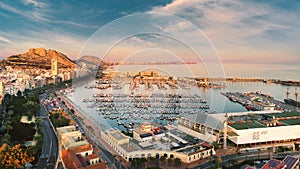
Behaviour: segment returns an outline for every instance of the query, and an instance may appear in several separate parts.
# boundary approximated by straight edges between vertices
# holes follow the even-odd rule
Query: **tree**
[[[175,166],[179,166],[177,167],[181,166],[181,162],[182,164],[181,159],[177,158],[174,159],[175,165]]]
[[[217,150],[219,147],[219,145],[217,141],[214,141],[212,144],[214,148],[214,150]]]
[[[165,162],[166,161],[166,157],[165,156],[161,156],[160,159],[160,161]]]
[[[218,157],[216,161],[217,163],[217,169],[221,169],[220,165],[222,162],[222,158],[220,157]]]
[[[154,164],[155,158],[151,156],[152,157],[148,157],[150,160],[152,164]]]
[[[174,159],[168,158],[167,162],[168,160],[168,164],[172,164],[173,160]]]
[[[5,134],[1,137],[1,145],[4,144],[10,144],[11,140],[11,138],[10,134],[7,133]]]
[[[5,121],[4,126],[5,130],[6,128],[6,133],[10,133],[8,132],[13,129],[13,126],[11,125],[11,121]]]
[[[3,144],[0,148],[0,167],[3,168],[23,168],[26,163],[29,163],[33,161],[34,159],[35,158],[27,154],[27,152],[20,147],[20,144],[14,145],[16,146],[11,147],[7,144]]]
[[[26,115],[30,117],[34,116],[39,109],[40,109],[40,105],[37,103],[33,101],[29,100],[23,105],[25,112],[26,110]]]

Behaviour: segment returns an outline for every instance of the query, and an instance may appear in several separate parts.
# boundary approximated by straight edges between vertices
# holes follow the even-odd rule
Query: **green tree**
[[[161,156],[160,159],[160,161],[164,163],[166,161],[166,157],[165,156]]]
[[[219,145],[217,141],[214,141],[212,144],[214,148],[214,150],[217,150],[219,147]]]
[[[173,163],[173,159],[169,158],[168,158],[167,162],[169,163],[167,164],[172,164]]]
[[[175,165],[176,166],[178,167],[181,166],[182,161],[180,160],[182,159],[176,158],[174,159]]]
[[[30,117],[34,116],[36,113],[37,112],[38,112],[40,108],[39,104],[33,101],[29,100],[23,105],[23,106],[26,113],[25,115],[29,116]]]
[[[11,138],[10,134],[7,133],[5,134],[1,137],[1,145],[4,144],[10,144],[11,140]]]

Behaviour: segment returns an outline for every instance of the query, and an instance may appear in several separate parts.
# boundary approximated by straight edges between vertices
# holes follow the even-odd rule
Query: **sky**
[[[251,0],[247,1],[227,0],[113,0],[68,1],[54,0],[49,1],[27,0],[0,0],[0,59],[16,54],[25,52],[32,48],[42,47],[48,49],[55,49],[65,54],[71,58],[76,59],[83,55],[94,55],[107,60],[145,60],[167,61],[171,60],[180,61],[196,61],[249,64],[282,64],[287,65],[300,64],[300,0],[277,0],[267,1]]]

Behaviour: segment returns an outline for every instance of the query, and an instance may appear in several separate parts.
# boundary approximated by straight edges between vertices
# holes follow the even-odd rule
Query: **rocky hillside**
[[[1,64],[4,65],[14,66],[18,66],[24,68],[30,68],[34,67],[39,68],[43,68],[47,69],[51,68],[51,59],[57,59],[58,63],[58,68],[73,68],[77,65],[74,62],[65,55],[57,51],[51,49],[47,50],[43,48],[30,48],[28,52],[21,54],[13,55],[3,60]]]

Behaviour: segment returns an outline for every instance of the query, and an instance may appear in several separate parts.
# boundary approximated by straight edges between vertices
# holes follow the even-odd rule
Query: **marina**
[[[208,112],[209,107],[206,101],[198,95],[174,94],[168,94],[154,93],[150,95],[142,94],[132,94],[128,95],[124,94],[98,94],[94,94],[92,98],[82,100],[87,104],[88,108],[96,109],[99,115],[100,116],[105,119],[116,120],[118,125],[122,125],[126,128],[131,128],[132,124],[126,124],[129,122],[125,122],[129,119],[134,123],[138,123],[141,121],[147,121],[155,119],[162,121],[166,120],[169,121],[174,121],[177,117],[185,116],[191,114],[195,114],[203,112]]]
[[[116,128],[125,131],[130,131],[135,126],[147,121],[160,125],[164,125],[170,123],[175,123],[178,118],[194,114],[203,113],[241,112],[248,110],[256,110],[249,104],[248,106],[245,104],[250,103],[251,99],[238,94],[241,91],[249,91],[253,92],[258,89],[265,93],[269,93],[280,102],[284,104],[285,93],[286,87],[279,84],[269,84],[261,82],[228,82],[225,87],[210,88],[200,87],[198,82],[187,78],[173,78],[166,77],[160,81],[161,85],[157,85],[158,80],[144,80],[148,78],[140,78],[114,77],[116,78],[99,79],[86,83],[82,86],[75,87],[73,93],[66,96],[83,110],[89,117],[109,127]],[[231,100],[226,98],[222,94],[230,92],[235,96]],[[243,101],[238,99],[239,97],[243,98]],[[276,109],[280,109],[278,105]]]

